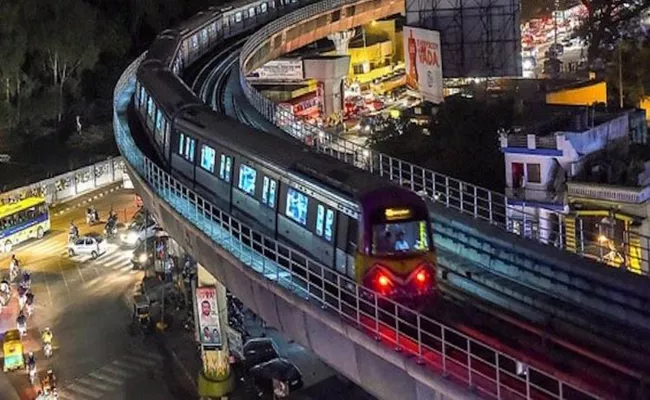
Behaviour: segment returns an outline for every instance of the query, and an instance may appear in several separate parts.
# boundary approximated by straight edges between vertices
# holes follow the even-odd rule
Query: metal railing
[[[122,157],[112,158],[50,178],[5,192],[0,193],[0,203],[9,202],[31,196],[40,196],[45,197],[47,203],[51,205],[67,201],[91,191],[113,183],[119,182],[123,180],[124,162]]]
[[[357,3],[353,0],[327,0],[305,7],[282,17],[265,26],[252,35],[243,47],[240,56],[240,83],[245,96],[260,114],[291,136],[313,146],[319,151],[396,182],[413,190],[427,195],[432,201],[502,228],[511,233],[584,256],[612,266],[620,267],[637,274],[648,275],[650,270],[650,237],[631,231],[626,231],[623,236],[625,240],[615,243],[613,238],[603,242],[601,229],[587,230],[583,227],[594,225],[582,221],[579,217],[567,216],[537,202],[509,198],[502,194],[434,171],[341,138],[315,125],[309,124],[294,116],[292,112],[268,100],[247,81],[245,68],[248,61],[262,46],[271,36],[291,27],[312,16],[339,8],[343,5]]]
[[[599,398],[598,396],[541,370],[523,364],[516,359],[460,332],[377,294],[363,295],[369,293],[347,277],[336,273],[302,254],[246,226],[183,185],[144,156],[135,144],[129,132],[124,100],[132,95],[135,86],[131,78],[141,58],[133,62],[119,80],[115,92],[114,128],[118,147],[128,162],[156,193],[189,222],[256,272],[310,302],[315,302],[323,309],[336,314],[343,320],[384,343],[405,353],[405,357],[413,357],[430,371],[447,377],[450,381],[472,388],[483,397],[493,398],[534,399]]]
[[[650,186],[640,187],[626,187],[596,183],[576,182],[567,182],[567,192],[570,196],[594,198],[608,201],[621,202],[631,204],[642,204],[650,199]]]

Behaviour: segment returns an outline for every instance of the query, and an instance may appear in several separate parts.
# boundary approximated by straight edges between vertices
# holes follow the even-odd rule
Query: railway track
[[[573,314],[580,315],[590,324],[594,324],[587,312],[576,304],[562,304],[538,289],[527,286],[507,277],[500,276],[480,265],[471,263],[442,248],[438,255],[444,263],[440,263],[439,286],[442,295],[434,304],[424,310],[425,314],[468,335],[510,354],[517,354],[523,365],[532,365],[541,369],[558,371],[558,378],[567,380],[581,387],[596,388],[606,398],[643,398],[642,386],[646,379],[642,372],[650,370],[650,363],[645,352],[641,351],[648,343],[642,340],[635,347],[633,343],[598,336],[613,331],[613,324],[599,321],[604,327],[601,333],[594,333],[585,329],[584,325],[570,320],[571,312],[566,315],[570,317],[558,318],[556,310],[573,309]],[[211,105],[214,110],[264,130],[259,124],[255,124],[237,104],[234,93],[227,88],[238,67],[238,55],[246,39],[238,39],[210,58],[192,80],[192,88],[206,104]],[[531,295],[532,290],[540,300],[536,305],[521,303],[519,294]],[[569,334],[573,340],[566,340],[561,336]],[[626,335],[613,335],[620,338]]]

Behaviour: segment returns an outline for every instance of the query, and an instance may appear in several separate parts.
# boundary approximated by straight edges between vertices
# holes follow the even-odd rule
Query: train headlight
[[[147,261],[148,255],[145,253],[143,253],[139,255],[138,260],[141,263],[145,263]]]

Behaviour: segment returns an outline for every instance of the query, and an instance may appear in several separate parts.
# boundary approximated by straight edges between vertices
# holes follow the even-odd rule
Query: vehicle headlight
[[[134,232],[129,232],[127,235],[127,242],[131,243],[135,243],[137,241],[138,237],[138,235]]]
[[[146,253],[143,253],[139,255],[138,260],[141,264],[142,263],[146,262],[148,257]]]

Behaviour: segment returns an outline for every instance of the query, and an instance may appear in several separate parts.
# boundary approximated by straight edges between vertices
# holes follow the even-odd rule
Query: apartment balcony
[[[640,187],[628,187],[603,184],[576,182],[567,182],[568,196],[574,197],[624,203],[633,204],[641,204],[647,202],[650,198],[650,186]]]

